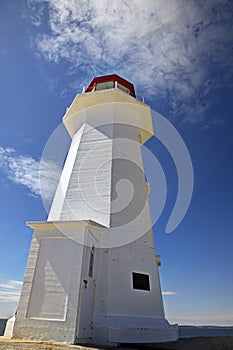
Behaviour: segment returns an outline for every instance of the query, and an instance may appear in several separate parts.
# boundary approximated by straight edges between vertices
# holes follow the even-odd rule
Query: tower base
[[[160,319],[136,317],[125,317],[119,316],[109,317],[111,316],[100,319],[96,318],[94,323],[93,336],[91,344],[106,345],[123,344],[121,343],[135,344],[158,343],[162,342],[175,341],[178,339],[178,325],[171,325],[164,319]],[[79,342],[78,338],[76,341]]]
[[[61,221],[57,222],[47,222],[31,223],[30,226],[34,227],[34,232],[20,300],[13,332],[13,338],[20,338],[71,343],[105,345],[116,345],[120,343],[152,343],[176,340],[178,336],[178,327],[169,325],[164,316],[155,255],[151,231],[136,241],[124,246],[113,248],[102,248],[102,241],[108,238],[109,229],[91,221]],[[148,290],[141,290],[133,286],[132,276],[133,272],[142,276],[148,276]]]
[[[4,336],[7,337],[12,337],[13,333],[13,330],[15,322],[15,315],[13,316],[7,320],[6,327],[5,326]]]

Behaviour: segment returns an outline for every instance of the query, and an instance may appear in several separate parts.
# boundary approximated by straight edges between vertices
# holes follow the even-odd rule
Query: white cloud
[[[5,282],[7,283],[0,283],[0,302],[4,303],[7,302],[17,302],[19,301],[22,285],[23,282],[15,280],[9,280]]]
[[[177,295],[177,293],[173,291],[164,291],[163,290],[162,295]]]
[[[30,156],[26,155],[27,156],[19,155],[13,149],[7,148],[0,148],[0,167],[7,173],[8,179],[17,184],[23,185],[31,191],[35,195],[40,195],[39,178],[39,162],[38,162]]]
[[[41,20],[43,16],[43,3],[39,1],[35,0],[27,0],[28,7],[31,13],[30,17],[30,21],[34,24],[32,25],[38,26],[41,24]],[[23,14],[22,17],[23,18],[27,18],[27,15]]]
[[[60,174],[60,167],[52,161],[38,161],[33,158],[29,155],[21,155],[17,153],[14,149],[10,148],[6,148],[0,147],[0,167],[6,174],[9,180],[18,185],[22,185],[30,191],[29,194],[40,197],[41,193],[44,200],[51,200],[56,188]]]
[[[140,94],[160,99],[168,100],[168,104],[173,108],[174,114],[185,114],[187,119],[193,123],[201,120],[209,106],[203,100],[211,87],[218,85],[219,76],[225,74],[225,81],[232,74],[231,51],[233,34],[231,3],[226,0],[197,1],[174,0],[117,0],[113,1],[103,0],[79,0],[38,0],[34,2],[34,13],[38,7],[41,19],[43,15],[42,7],[48,11],[49,18],[50,34],[42,34],[36,38],[37,48],[48,60],[56,62],[63,60],[70,62],[76,74],[78,68],[87,75],[89,80],[93,75],[115,72],[119,73],[136,83]],[[189,109],[192,102],[193,108]]]

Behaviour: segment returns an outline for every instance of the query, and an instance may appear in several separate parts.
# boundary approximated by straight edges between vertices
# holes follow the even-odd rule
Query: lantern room
[[[85,91],[85,93],[104,90],[117,88],[130,95],[136,98],[135,90],[134,89],[134,85],[116,74],[111,74],[113,75],[108,75],[99,77],[95,77],[91,82],[88,87]]]

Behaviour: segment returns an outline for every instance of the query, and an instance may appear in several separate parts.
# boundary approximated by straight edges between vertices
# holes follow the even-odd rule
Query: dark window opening
[[[93,277],[94,261],[95,249],[93,246],[90,253],[89,268],[89,274],[88,272],[89,277],[93,278],[91,277]]]
[[[150,291],[150,288],[149,275],[134,272],[132,273],[133,283],[133,289],[142,290]]]

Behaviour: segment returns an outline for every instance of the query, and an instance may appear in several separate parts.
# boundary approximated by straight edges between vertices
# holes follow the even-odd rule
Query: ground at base
[[[0,350],[72,350],[105,350],[109,349],[124,350],[187,350],[233,350],[233,337],[229,336],[230,337],[200,337],[184,339],[180,339],[176,342],[172,342],[168,343],[139,345],[133,344],[122,345],[116,348],[106,347],[91,347],[76,345],[70,345],[62,343],[56,343],[39,341],[27,340],[21,340],[13,339],[6,337],[0,337]]]
[[[105,350],[104,348],[98,347],[99,348],[81,346],[77,345],[71,345],[63,343],[56,343],[39,341],[29,340],[16,339],[12,339],[9,337],[0,336],[0,350],[53,350],[69,350],[73,349],[80,350]]]

